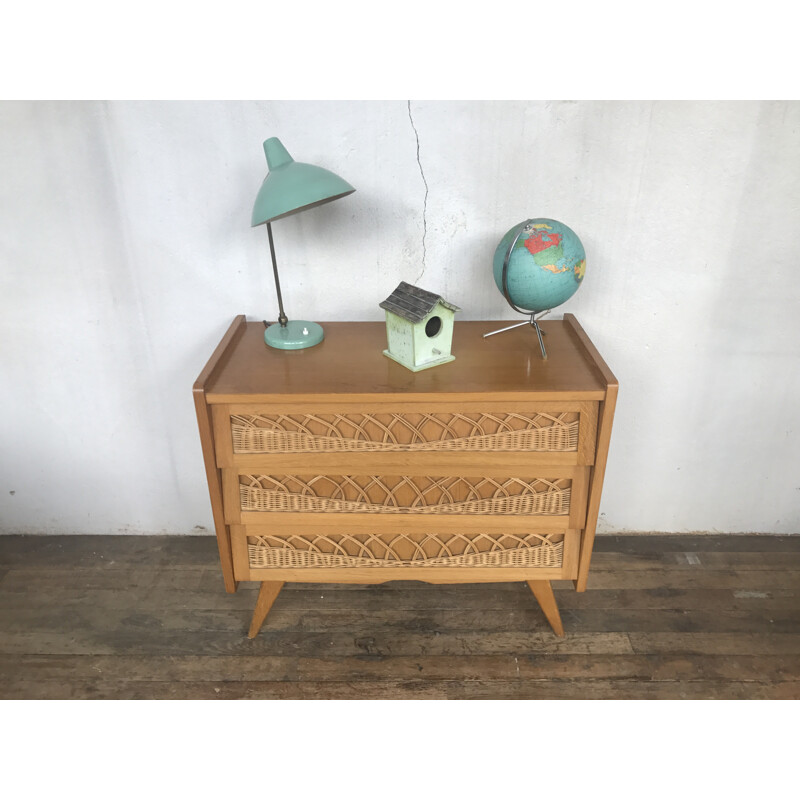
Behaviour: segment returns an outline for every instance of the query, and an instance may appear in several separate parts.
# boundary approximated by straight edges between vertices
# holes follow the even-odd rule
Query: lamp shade
[[[265,141],[263,145],[269,169],[257,196],[252,213],[251,226],[266,223],[345,196],[356,191],[350,184],[329,170],[309,164],[294,161],[278,138],[274,137]]]

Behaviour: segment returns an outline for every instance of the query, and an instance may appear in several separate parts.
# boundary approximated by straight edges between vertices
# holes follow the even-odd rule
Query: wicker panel
[[[555,534],[398,534],[392,535],[331,533],[326,535],[293,535],[285,538],[266,535],[248,537],[248,555],[250,568],[385,567],[523,567],[556,568],[563,564],[563,535]]]
[[[551,414],[532,412],[528,414],[508,413],[455,413],[359,414],[235,415],[231,418],[234,453],[350,452],[477,451],[512,451],[573,452],[578,449],[578,412]]]
[[[539,478],[530,480],[450,477],[443,478],[398,476],[394,477],[368,476],[286,476],[240,475],[241,511],[274,512],[417,513],[442,514],[514,514],[565,515],[569,513],[571,484],[569,478],[552,481]]]

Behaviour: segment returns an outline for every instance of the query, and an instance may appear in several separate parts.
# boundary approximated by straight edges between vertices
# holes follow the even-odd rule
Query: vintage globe
[[[507,258],[506,280],[507,298],[517,310],[536,313],[554,308],[569,299],[579,288],[585,272],[585,251],[579,238],[567,225],[552,219],[538,218],[524,221],[510,229],[502,238],[494,254],[493,271],[496,285],[503,293],[503,269]]]

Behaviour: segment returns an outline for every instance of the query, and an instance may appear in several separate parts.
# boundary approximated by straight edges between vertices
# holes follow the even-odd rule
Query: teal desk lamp
[[[251,227],[266,223],[279,307],[278,322],[268,327],[265,332],[265,343],[274,348],[288,350],[304,349],[320,343],[324,339],[323,328],[317,323],[300,320],[288,320],[284,311],[277,266],[271,225],[273,221],[351,194],[355,191],[354,187],[333,173],[321,167],[294,161],[278,138],[272,137],[263,143],[269,171],[258,193],[252,213]]]

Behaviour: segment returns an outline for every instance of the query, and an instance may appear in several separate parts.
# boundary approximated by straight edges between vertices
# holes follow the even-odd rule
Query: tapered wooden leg
[[[248,634],[248,638],[252,639],[257,635],[266,617],[285,582],[271,581],[262,581]]]
[[[549,580],[539,580],[537,581],[527,581],[530,588],[546,617],[556,635],[560,637],[564,637],[564,630],[557,605],[551,585]]]

